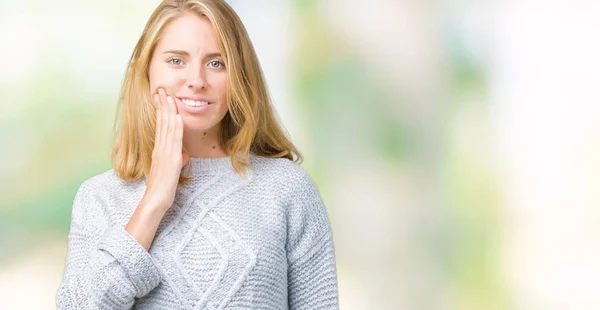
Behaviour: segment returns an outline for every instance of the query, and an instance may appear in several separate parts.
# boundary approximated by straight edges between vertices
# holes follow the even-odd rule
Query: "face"
[[[159,88],[163,88],[169,96],[174,97],[179,114],[181,114],[184,125],[184,132],[206,131],[216,128],[226,114],[228,109],[225,97],[227,89],[227,72],[218,48],[217,37],[211,23],[205,18],[192,13],[183,13],[185,14],[172,21],[165,27],[162,38],[157,44],[150,63],[149,72],[149,78],[151,95],[157,93]]]

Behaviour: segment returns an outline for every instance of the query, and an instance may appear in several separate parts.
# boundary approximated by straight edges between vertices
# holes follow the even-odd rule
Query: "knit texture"
[[[191,158],[191,182],[178,186],[174,202],[161,221],[151,248],[148,252],[124,229],[144,194],[146,187],[145,180],[129,184],[119,178],[112,169],[84,181],[76,193],[73,204],[66,262],[63,280],[56,294],[57,309],[338,309],[338,294],[334,247],[327,212],[315,183],[305,170],[288,159],[270,159],[250,153],[251,166],[247,180],[243,179],[233,170],[230,157],[216,158]]]

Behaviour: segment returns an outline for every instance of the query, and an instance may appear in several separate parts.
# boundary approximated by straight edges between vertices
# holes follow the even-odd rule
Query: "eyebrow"
[[[181,50],[169,50],[162,53],[165,54],[174,54],[182,56],[186,56],[189,57],[189,53],[187,51]],[[205,54],[204,58],[210,58],[217,57],[221,57],[221,54],[217,52],[215,53],[209,53]]]

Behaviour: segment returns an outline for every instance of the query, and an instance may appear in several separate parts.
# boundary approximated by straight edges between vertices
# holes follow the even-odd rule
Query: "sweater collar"
[[[231,156],[226,156],[224,157],[209,158],[197,157],[191,157],[188,164],[191,165],[190,170],[190,176],[198,175],[208,173],[219,173],[231,171],[235,173],[231,160]],[[253,157],[257,156],[250,151],[250,161],[252,162]],[[245,158],[240,152],[240,158]],[[182,171],[186,171],[185,167]]]

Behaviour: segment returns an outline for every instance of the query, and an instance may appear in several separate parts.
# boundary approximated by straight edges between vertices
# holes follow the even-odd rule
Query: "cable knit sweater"
[[[178,186],[174,203],[162,219],[150,250],[146,250],[124,229],[146,190],[145,180],[129,184],[119,178],[112,169],[83,182],[74,198],[64,278],[56,294],[57,309],[338,309],[338,290],[333,241],[327,212],[315,183],[303,168],[286,159],[271,159],[251,154],[251,165],[246,181],[234,171],[229,157],[219,158],[191,158],[191,182]]]

